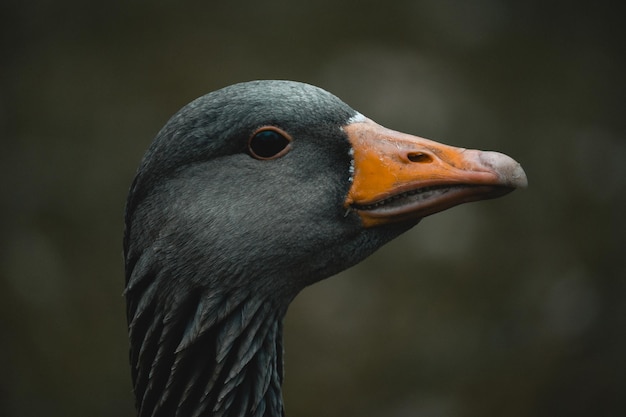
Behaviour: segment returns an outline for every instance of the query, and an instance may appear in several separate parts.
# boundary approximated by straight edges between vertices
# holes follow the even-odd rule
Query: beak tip
[[[503,185],[513,188],[526,188],[528,184],[526,173],[519,163],[507,155],[497,152],[480,152],[480,159],[483,164],[493,170],[498,176]]]
[[[522,189],[527,188],[528,184],[528,180],[525,172],[519,163],[511,159],[511,161],[514,163],[506,167],[497,173],[500,175],[501,179],[505,185],[514,188],[518,189]]]

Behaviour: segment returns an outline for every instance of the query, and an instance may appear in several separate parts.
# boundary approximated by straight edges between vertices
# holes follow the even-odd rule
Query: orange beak
[[[527,178],[519,163],[504,154],[452,147],[422,138],[387,129],[366,118],[344,127],[353,150],[352,184],[345,201],[345,208],[358,212],[366,228],[394,222],[419,219],[463,203],[499,197],[516,189],[527,187]]]

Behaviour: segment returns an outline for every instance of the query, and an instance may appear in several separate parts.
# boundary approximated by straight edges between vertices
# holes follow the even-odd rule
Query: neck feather
[[[137,408],[140,417],[180,416],[189,417],[212,416],[271,417],[284,416],[281,389],[283,377],[282,324],[285,311],[259,295],[241,290],[225,292],[203,290],[187,291],[172,291],[167,295],[158,283],[169,282],[162,276],[135,268],[129,278],[126,291],[131,348],[130,356]]]

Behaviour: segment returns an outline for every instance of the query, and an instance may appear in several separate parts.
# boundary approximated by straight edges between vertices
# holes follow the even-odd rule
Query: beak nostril
[[[428,163],[432,161],[432,157],[428,154],[423,152],[412,152],[407,154],[407,158],[412,162],[419,163]]]

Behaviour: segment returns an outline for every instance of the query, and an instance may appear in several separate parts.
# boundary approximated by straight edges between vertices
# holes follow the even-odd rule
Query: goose
[[[281,390],[283,379],[283,319],[290,303],[303,288],[357,264],[386,243],[415,226],[424,217],[463,203],[499,197],[528,184],[521,165],[505,154],[458,148],[382,127],[325,90],[296,81],[262,80],[231,85],[203,96],[184,106],[164,125],[144,155],[130,189],[125,208],[124,256],[131,373],[139,417],[262,416],[285,416]]]

